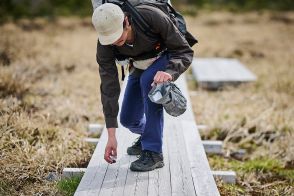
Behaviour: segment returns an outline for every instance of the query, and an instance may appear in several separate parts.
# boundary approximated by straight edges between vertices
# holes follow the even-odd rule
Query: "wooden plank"
[[[196,191],[196,194],[200,196],[200,195],[207,196],[205,195],[214,196],[220,195],[218,190],[209,165],[201,140],[195,121],[189,120],[194,118],[192,110],[187,110],[184,114],[177,118],[177,123],[181,124],[181,130],[184,135],[187,152],[188,158],[190,163],[191,171],[193,179],[193,183]],[[187,99],[187,108],[192,108],[185,79],[186,78],[182,77],[177,80],[178,87],[179,85],[182,92]]]
[[[131,156],[125,155],[129,157],[129,161],[127,167],[127,171],[125,176],[126,182],[125,181],[125,186],[122,192],[118,192],[118,195],[121,195],[123,192],[123,195],[147,195],[148,191],[149,175],[149,173],[147,172],[134,172],[129,169],[131,162],[132,162],[139,158],[139,156]],[[126,138],[133,138],[128,142],[126,147],[131,145],[134,140],[139,136],[135,134],[131,134],[131,136]],[[126,153],[127,148],[125,148],[124,150]],[[128,132],[130,132],[129,129]]]
[[[114,196],[118,195],[122,195],[124,192],[125,187],[127,178],[127,175],[129,171],[130,162],[131,160],[131,156],[128,156],[126,152],[126,148],[128,145],[129,147],[131,143],[129,143],[135,139],[134,135],[130,133],[130,131],[124,128],[124,134],[126,134],[125,139],[126,137],[125,144],[126,144],[124,148],[123,149],[119,149],[119,152],[117,153],[122,153],[122,157],[123,161],[120,162],[120,168],[117,179],[115,188],[112,195]]]
[[[148,189],[147,191],[148,195],[152,196],[156,196],[160,195],[159,192],[159,173],[160,169],[158,169],[148,172],[149,174],[149,178]],[[166,166],[167,165],[163,166],[166,167]],[[169,193],[168,195],[170,195]]]
[[[223,81],[252,81],[256,80],[256,76],[242,64],[236,59],[222,58],[194,58],[192,64],[192,70],[194,75],[197,79],[197,81],[211,82],[214,81],[218,82]]]
[[[89,124],[88,127],[88,132],[91,133],[101,133],[103,130],[105,125],[99,124]]]
[[[179,151],[180,157],[182,161],[182,169],[185,174],[185,178],[183,179],[183,183],[184,183],[187,190],[187,195],[196,195],[196,191],[194,186],[193,183],[193,178],[192,174],[191,167],[187,167],[189,166],[189,160],[187,155],[187,151],[185,150],[185,153],[183,153],[181,149],[185,149],[186,146],[184,136],[181,132],[182,130],[181,124],[177,123],[175,123],[177,132],[176,130],[175,132],[176,134],[176,138],[178,138],[179,144],[178,146],[181,147]]]
[[[170,159],[168,151],[167,136],[169,134],[168,130],[164,129],[164,136],[163,147],[164,161],[165,165],[162,169],[158,170],[158,176],[159,184],[158,182],[159,190],[159,194],[157,195],[171,195],[171,182],[170,163]],[[149,195],[152,196],[152,194]]]
[[[127,160],[128,162],[128,157],[124,156],[126,154],[122,152],[118,152],[117,161],[115,164],[110,164],[105,175],[101,189],[99,195],[103,196],[107,196],[114,195],[112,194],[117,187],[117,184],[123,184],[123,183],[125,180],[122,178],[119,179],[118,177],[120,172],[122,171],[120,166],[126,162]],[[125,149],[126,143],[126,137],[124,137],[123,128],[119,127],[117,130],[116,135],[117,138],[120,138],[120,140],[118,140],[118,145],[117,149],[121,151]],[[118,180],[122,180],[123,182],[119,182]]]
[[[107,139],[107,131],[105,126],[104,129],[100,138],[100,142],[97,145],[94,152],[92,157],[89,163],[86,171],[74,195],[76,196],[93,195],[99,195],[100,190],[102,186],[105,175],[108,168],[109,164],[105,162],[104,157],[104,150],[106,145]],[[126,85],[125,81],[122,87],[122,93],[124,90]],[[122,101],[122,94],[119,99],[120,104]],[[118,134],[119,134],[121,130],[117,129]]]
[[[197,127],[199,131],[206,130],[208,129],[208,126],[206,125],[197,125]]]
[[[170,167],[171,183],[171,187],[172,195],[187,195],[183,187],[183,173],[181,170],[182,166],[180,165],[182,164],[178,156],[176,156],[178,152],[177,151],[178,144],[177,144],[176,140],[172,140],[174,139],[174,127],[172,124],[168,124],[166,123],[169,133],[169,137],[167,137],[168,155],[170,159]]]
[[[222,180],[223,182],[231,184],[235,184],[236,182],[236,173],[233,171],[212,171],[213,176],[216,178],[218,178]]]
[[[243,82],[251,82],[256,80],[256,76],[248,69],[236,59],[222,58],[194,58],[192,64],[192,72],[194,76],[198,82],[201,87],[212,89],[216,89],[225,85],[237,85]]]
[[[84,138],[84,141],[91,144],[97,145],[99,141],[99,138]]]
[[[202,141],[202,143],[204,147],[206,153],[209,154],[222,154],[223,143],[222,141],[214,140],[206,140]]]
[[[172,195],[196,195],[196,193],[194,189],[192,176],[188,158],[187,155],[186,146],[184,142],[184,138],[183,137],[181,128],[178,126],[178,122],[173,119],[173,117],[167,117],[168,124],[170,127],[169,132],[168,143],[170,162],[171,181],[172,185]]]
[[[132,196],[130,195],[135,195],[136,190],[137,186],[136,188],[136,183],[138,175],[138,172],[134,172],[129,169],[127,173],[126,179],[126,183],[124,188],[123,195],[128,195]],[[136,156],[130,156],[130,163],[136,160],[137,159]]]
[[[149,176],[149,172],[137,172],[137,176],[135,186],[135,194],[133,194],[137,196],[148,195],[148,190]],[[128,196],[128,193],[127,194]]]
[[[186,142],[189,160],[190,160],[192,174],[194,182],[194,186],[196,190],[197,195],[219,195],[215,182],[213,178],[207,158],[202,144],[201,141],[200,136],[189,130],[196,130],[197,127],[196,127],[195,123],[187,121],[182,121],[181,124],[182,128],[184,131],[184,135]]]
[[[167,130],[165,126],[164,128],[163,135],[163,152],[164,162],[165,166],[161,169],[155,170],[149,172],[149,180],[148,191],[148,195],[151,196],[171,195],[171,183],[170,166],[170,162],[168,152],[167,139],[169,134],[169,130]]]
[[[97,195],[98,195],[101,186],[108,166],[105,162],[103,158],[104,158],[104,149],[106,144],[107,138],[107,131],[102,131],[105,133],[101,135],[101,140],[96,147],[92,157],[89,163],[86,171],[75,193],[76,196]]]
[[[70,178],[76,176],[82,176],[86,170],[86,168],[64,168],[62,174],[62,178]]]

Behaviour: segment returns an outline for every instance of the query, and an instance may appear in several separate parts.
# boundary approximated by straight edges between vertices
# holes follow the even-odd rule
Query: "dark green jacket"
[[[113,128],[118,126],[117,121],[118,110],[119,110],[118,100],[120,92],[120,87],[117,67],[115,61],[115,53],[112,47],[116,47],[116,51],[125,56],[133,57],[140,56],[145,53],[152,51],[155,45],[159,41],[157,39],[149,37],[139,30],[135,25],[131,24],[134,35],[134,40],[133,47],[128,46],[126,44],[120,47],[109,45],[101,45],[98,40],[97,49],[97,61],[99,65],[99,71],[101,79],[101,84],[100,88],[101,92],[101,97],[106,125],[107,128]],[[190,66],[193,56],[193,51],[185,39],[167,15],[160,10],[154,7],[144,5],[136,7],[155,32],[159,34],[166,47],[169,54],[170,58],[166,71],[167,72],[172,75],[174,81]]]

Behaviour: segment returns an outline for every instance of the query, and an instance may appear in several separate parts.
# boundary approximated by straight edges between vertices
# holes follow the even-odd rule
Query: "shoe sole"
[[[163,161],[159,161],[161,162],[158,162],[151,167],[150,168],[142,169],[137,168],[132,165],[134,164],[131,164],[130,170],[133,171],[142,172],[151,171],[158,168],[162,168],[164,166],[164,162]]]

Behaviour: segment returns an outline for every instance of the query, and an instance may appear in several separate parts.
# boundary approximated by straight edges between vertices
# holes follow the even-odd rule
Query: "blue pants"
[[[150,101],[148,94],[152,87],[151,86],[154,77],[157,71],[164,71],[168,62],[168,54],[164,54],[151,65],[139,76],[129,75],[127,84],[123,100],[120,116],[120,122],[124,127],[128,128],[131,132],[136,133],[141,135],[141,144],[143,150],[149,150],[154,152],[161,153],[162,151],[163,124],[164,123],[163,116],[163,106],[160,104],[156,104]]]

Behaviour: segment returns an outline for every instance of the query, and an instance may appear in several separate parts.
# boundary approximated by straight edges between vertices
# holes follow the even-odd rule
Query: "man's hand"
[[[157,71],[156,75],[155,73],[153,84],[152,82],[151,86],[154,86],[155,84],[162,83],[167,81],[172,80],[172,76],[168,73],[163,71]]]
[[[109,128],[108,131],[108,141],[105,148],[105,152],[104,157],[105,161],[106,161],[111,164],[116,162],[115,161],[114,159],[117,157],[117,141],[115,135],[115,128]]]

